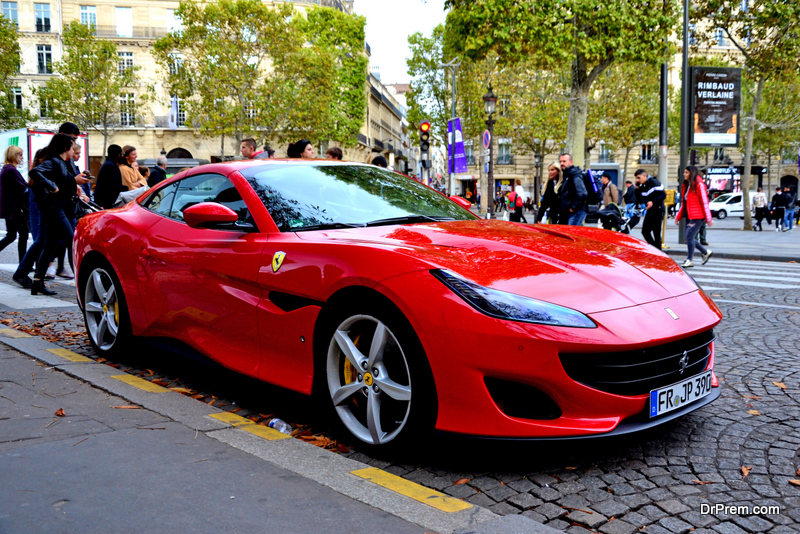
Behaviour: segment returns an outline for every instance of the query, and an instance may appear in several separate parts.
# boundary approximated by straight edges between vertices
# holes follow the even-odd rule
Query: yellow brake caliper
[[[349,359],[345,357],[343,360],[343,373],[345,384],[349,384],[356,381],[358,373],[357,369],[350,363]],[[358,347],[361,336],[359,334],[354,341],[354,345]]]

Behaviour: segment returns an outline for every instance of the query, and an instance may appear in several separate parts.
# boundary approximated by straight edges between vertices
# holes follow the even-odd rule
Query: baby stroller
[[[603,209],[592,213],[587,216],[587,222],[591,223],[599,221],[604,229],[609,230],[618,231],[627,234],[637,225],[643,213],[637,208],[623,210],[616,203],[611,203]]]
[[[76,219],[80,219],[85,215],[91,213],[95,213],[103,210],[103,208],[91,201],[85,201],[79,197],[76,197],[76,202],[75,211]]]

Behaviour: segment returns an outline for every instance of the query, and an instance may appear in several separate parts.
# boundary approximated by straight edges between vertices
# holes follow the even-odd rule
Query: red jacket
[[[690,188],[688,182],[684,184],[684,190],[683,199],[680,210],[676,217],[677,222],[686,216],[688,209],[688,220],[704,219],[709,224],[712,220],[705,183],[701,178],[697,177],[695,191]]]

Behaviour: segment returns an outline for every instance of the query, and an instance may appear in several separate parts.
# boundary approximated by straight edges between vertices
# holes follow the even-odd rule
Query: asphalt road
[[[800,532],[800,488],[788,481],[800,478],[800,266],[795,264],[712,259],[708,265],[689,271],[722,309],[726,318],[718,328],[716,372],[722,383],[722,396],[715,403],[675,422],[643,434],[622,438],[554,444],[491,442],[447,436],[439,437],[400,458],[367,456],[356,443],[343,441],[315,418],[316,410],[306,398],[229,374],[211,365],[153,349],[138,351],[136,357],[109,363],[126,372],[173,387],[188,387],[198,399],[246,417],[275,414],[314,435],[328,436],[320,443],[344,455],[504,515],[520,514],[557,529],[578,532],[631,533],[641,529],[649,533],[716,532]],[[95,357],[82,332],[82,318],[75,307],[10,309],[14,296],[0,297],[3,321],[24,328],[88,357]],[[74,288],[55,283],[62,303],[74,302]],[[10,287],[10,272],[0,270],[0,293]],[[737,509],[706,508],[713,505],[733,506]]]

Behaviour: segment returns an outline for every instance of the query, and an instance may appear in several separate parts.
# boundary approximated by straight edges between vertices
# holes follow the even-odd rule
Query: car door
[[[735,215],[740,216],[743,214],[742,195],[740,194],[735,194],[727,203],[728,211],[729,215]]]
[[[161,198],[146,202],[144,206],[164,216],[139,241],[139,256],[144,266],[140,288],[150,326],[147,335],[177,338],[230,368],[252,376],[258,374],[260,347],[256,310],[262,296],[257,281],[262,254],[268,235],[259,232],[237,185],[221,174],[205,173],[193,175],[169,185],[157,193]],[[227,206],[240,215],[236,224],[210,228],[192,228],[183,221],[183,209],[201,202],[216,202]],[[248,187],[243,183],[238,183],[239,188]]]

